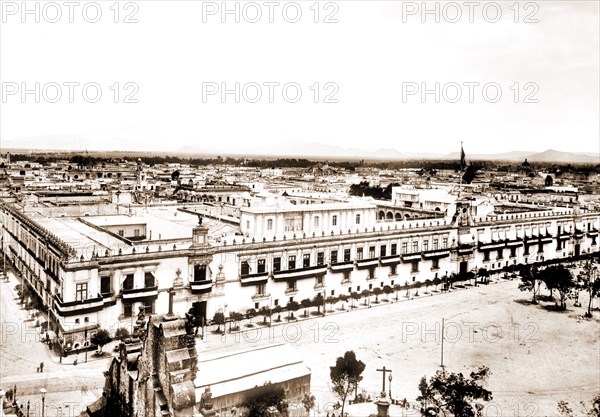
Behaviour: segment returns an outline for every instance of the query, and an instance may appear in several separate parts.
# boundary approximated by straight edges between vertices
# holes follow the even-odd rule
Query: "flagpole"
[[[462,189],[463,165],[463,142],[461,139],[461,150],[459,155],[460,159],[460,181],[459,185],[458,198],[460,198],[460,194]]]

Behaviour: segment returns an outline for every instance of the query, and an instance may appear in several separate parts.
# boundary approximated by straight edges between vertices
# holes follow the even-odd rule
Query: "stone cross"
[[[382,369],[378,369],[375,371],[382,372],[382,392],[384,393],[386,392],[385,387],[386,373],[390,373],[393,371],[386,369],[386,368],[384,365]]]

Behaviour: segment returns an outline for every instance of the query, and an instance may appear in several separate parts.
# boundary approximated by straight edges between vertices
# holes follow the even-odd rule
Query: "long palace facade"
[[[453,274],[463,274],[484,268],[491,272],[515,265],[598,252],[599,212],[583,212],[576,204],[573,208],[539,208],[535,210],[476,216],[469,200],[458,200],[453,217],[411,220],[381,219],[374,203],[339,203],[298,205],[287,209],[263,207],[241,208],[238,234],[215,233],[215,220],[196,221],[193,207],[175,207],[170,217],[193,222],[187,237],[147,238],[143,218],[115,216],[116,228],[107,226],[110,215],[97,222],[93,216],[49,218],[10,204],[0,205],[3,250],[48,313],[50,326],[56,333],[65,351],[76,351],[87,346],[92,335],[99,328],[115,329],[133,324],[140,307],[148,314],[167,314],[172,296],[174,314],[183,315],[192,307],[208,320],[217,312],[229,313],[277,306],[321,295],[328,297],[443,278]]]

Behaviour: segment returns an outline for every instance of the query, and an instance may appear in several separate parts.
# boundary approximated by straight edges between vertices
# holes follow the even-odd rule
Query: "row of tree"
[[[591,307],[593,298],[600,296],[600,280],[598,277],[598,271],[597,260],[592,258],[585,261],[581,271],[575,279],[571,271],[562,264],[545,266],[529,265],[523,265],[520,269],[521,281],[519,285],[519,290],[532,292],[532,303],[536,304],[539,298],[542,284],[550,291],[550,298],[553,298],[554,290],[558,293],[561,310],[566,310],[566,299],[573,299],[578,300],[580,291],[587,291],[589,298],[586,316],[591,318]]]

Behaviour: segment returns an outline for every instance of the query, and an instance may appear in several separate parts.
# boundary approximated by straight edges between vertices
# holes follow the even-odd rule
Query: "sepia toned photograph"
[[[401,0],[0,0],[0,417],[600,417],[600,0],[405,1]]]

